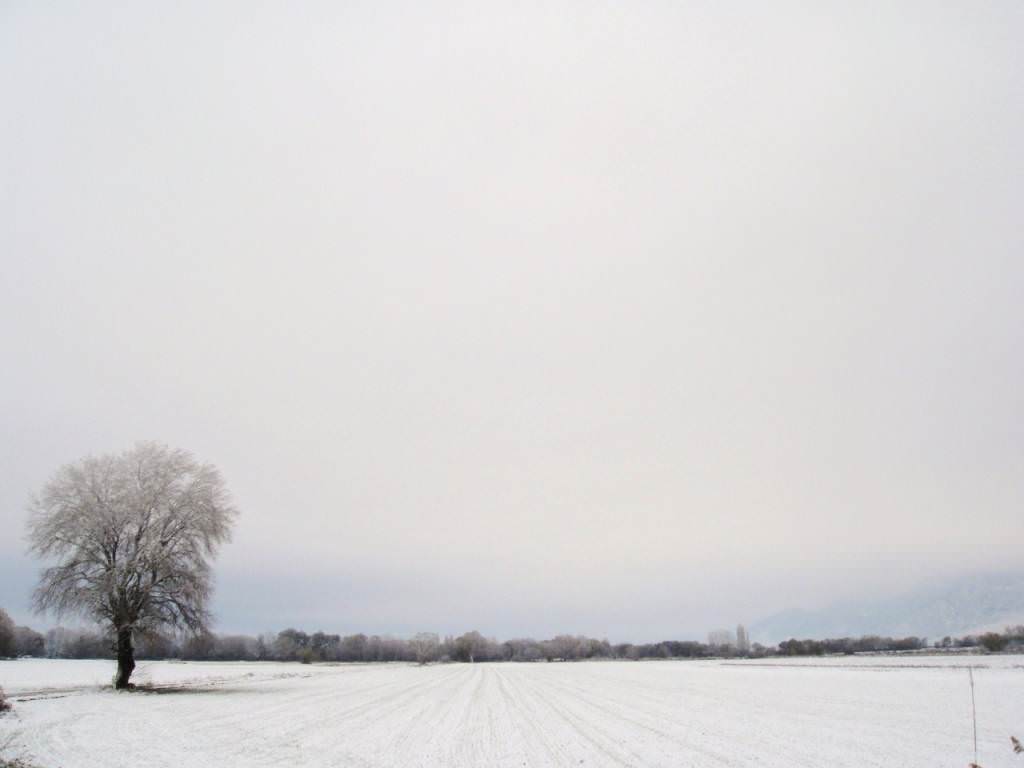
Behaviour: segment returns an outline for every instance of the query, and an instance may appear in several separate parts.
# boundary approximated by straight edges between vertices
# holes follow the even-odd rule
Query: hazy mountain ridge
[[[947,635],[956,636],[1024,621],[1024,572],[974,574],[944,583],[928,586],[883,600],[838,603],[823,609],[810,611],[794,610],[778,613],[752,624],[750,631],[752,639],[764,643],[775,643],[791,637],[818,638],[867,635],[916,636],[939,639]]]

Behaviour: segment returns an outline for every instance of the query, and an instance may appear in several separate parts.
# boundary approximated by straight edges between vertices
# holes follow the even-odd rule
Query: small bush
[[[2,687],[0,687],[0,714],[12,710],[12,705],[6,698]]]
[[[13,737],[9,736],[4,740],[0,740],[0,768],[33,768],[32,764],[22,757],[16,757],[4,756],[9,754],[12,747]]]

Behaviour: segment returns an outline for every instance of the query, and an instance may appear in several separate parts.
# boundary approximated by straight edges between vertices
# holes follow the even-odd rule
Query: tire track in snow
[[[16,749],[26,745],[34,763],[50,768],[182,768],[302,765],[311,768],[507,768],[659,766],[788,768],[792,766],[851,768],[869,765],[952,765],[971,729],[963,717],[962,686],[956,675],[922,670],[892,675],[780,669],[776,672],[674,662],[628,663],[579,662],[563,664],[328,667],[314,666],[304,678],[273,676],[180,688],[174,693],[121,694],[93,689],[71,696],[17,703],[14,715],[0,718],[0,739],[13,735]],[[978,705],[987,715],[978,737],[985,765],[1001,766],[997,756],[1024,707],[1019,669],[992,669],[985,672]],[[153,678],[173,679],[174,670],[159,668]],[[24,691],[41,687],[23,674]],[[265,669],[297,670],[296,666],[266,664]],[[55,665],[45,679],[60,679]]]
[[[556,718],[566,724],[576,736],[605,758],[604,764],[611,762],[620,766],[629,766],[641,764],[641,756],[629,747],[625,747],[595,722],[585,720],[574,713],[556,696],[545,695],[545,692],[537,692],[535,683],[527,673],[516,680],[527,692],[526,698],[532,700],[540,708],[546,709]]]
[[[558,679],[545,680],[545,685],[562,692],[578,706],[595,711],[596,717],[576,716],[584,722],[625,723],[646,732],[667,743],[676,751],[695,752],[719,765],[732,766],[737,764],[730,755],[692,742],[687,737],[674,734],[662,727],[666,719],[663,715],[645,712],[634,706],[621,705],[621,701],[625,700],[624,696],[609,693],[606,689],[602,694],[601,686],[574,685]],[[615,738],[605,731],[604,736],[614,742]],[[602,704],[596,701],[599,696],[609,703]],[[635,691],[631,689],[628,692],[630,699],[634,698]]]
[[[679,749],[696,753],[702,758],[701,765],[715,764],[729,766],[746,764],[747,760],[735,754],[710,747],[705,743],[693,741],[690,736],[694,728],[700,728],[705,742],[728,744],[730,740],[728,729],[721,729],[722,723],[690,720],[685,734],[675,733],[665,727],[665,722],[679,722],[678,715],[671,710],[682,691],[677,688],[669,695],[665,694],[673,689],[657,687],[658,695],[646,694],[642,686],[627,678],[628,685],[615,688],[608,684],[610,679],[595,680],[589,685],[586,679],[570,682],[554,676],[543,684],[561,690],[580,705],[597,711],[595,720],[599,722],[624,722],[664,740]],[[767,714],[773,716],[778,713],[746,700],[738,708],[736,703],[694,689],[689,685],[684,694],[693,700],[687,711],[720,711],[731,708],[735,713],[735,717],[750,721]],[[793,753],[788,742],[768,730],[760,734],[759,742],[764,752],[786,754],[785,766],[802,766],[806,768],[821,768],[817,762]],[[643,701],[658,705],[653,710],[637,705]],[[779,744],[776,748],[769,747],[773,743]]]
[[[513,712],[541,745],[550,761],[537,763],[543,765],[563,766],[572,765],[578,763],[562,746],[552,739],[539,720],[532,706],[525,702],[522,694],[502,671],[496,669],[495,671],[503,697],[508,703],[508,709]],[[529,744],[534,743],[532,739],[527,738],[524,743]]]

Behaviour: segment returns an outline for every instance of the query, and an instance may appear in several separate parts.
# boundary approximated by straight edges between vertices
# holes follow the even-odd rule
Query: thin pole
[[[972,709],[973,736],[974,750],[974,765],[976,766],[978,762],[977,731],[976,716],[975,694],[974,687],[973,671],[972,667],[968,666],[971,693]]]

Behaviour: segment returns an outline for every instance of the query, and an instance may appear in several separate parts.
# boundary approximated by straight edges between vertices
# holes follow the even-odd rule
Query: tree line
[[[525,638],[500,642],[472,630],[456,637],[422,632],[409,639],[359,634],[344,636],[291,628],[258,636],[214,634],[210,629],[209,599],[212,593],[212,562],[220,546],[229,539],[237,512],[218,469],[195,459],[190,453],[156,443],[139,443],[124,453],[89,457],[60,468],[30,503],[27,531],[31,553],[47,561],[32,597],[34,610],[59,616],[76,615],[100,628],[96,630],[54,629],[43,635],[26,627],[17,627],[0,611],[0,656],[46,656],[70,658],[103,658],[113,654],[117,661],[116,688],[129,688],[136,657],[208,660],[269,660],[315,662],[552,661],[556,660],[739,657],[921,650],[928,645],[926,639],[872,637],[783,641],[776,648],[747,643],[746,633],[712,633],[707,644],[689,641],[613,645],[606,640],[564,634],[545,640]],[[1020,641],[1024,631],[957,639],[955,645],[998,651]],[[945,638],[935,645],[953,647],[953,638]]]
[[[892,652],[922,651],[927,650],[981,649],[990,652],[999,652],[1007,649],[1024,650],[1024,625],[1007,626],[1003,632],[989,632],[978,635],[968,635],[956,638],[948,636],[929,644],[928,639],[914,636],[897,638],[868,635],[855,638],[846,637],[821,640],[807,639],[802,640],[792,639],[778,643],[777,655],[799,656]]]
[[[671,640],[646,644],[616,643],[579,635],[560,635],[544,640],[521,638],[500,641],[472,631],[454,637],[425,632],[406,638],[358,633],[345,636],[317,631],[311,633],[293,628],[258,635],[201,633],[193,636],[153,632],[138,636],[135,655],[141,659],[170,659],[220,661],[377,662],[477,662],[488,661],[521,662],[546,661],[732,658],[761,658],[773,656],[803,656],[977,648],[994,652],[1024,648],[1024,624],[995,633],[938,640],[929,644],[926,638],[867,636],[823,639],[790,639],[771,647],[755,643],[741,652],[735,646]],[[109,658],[117,639],[112,632],[99,629],[52,628],[44,634],[23,626],[17,627],[0,608],[0,657]]]

